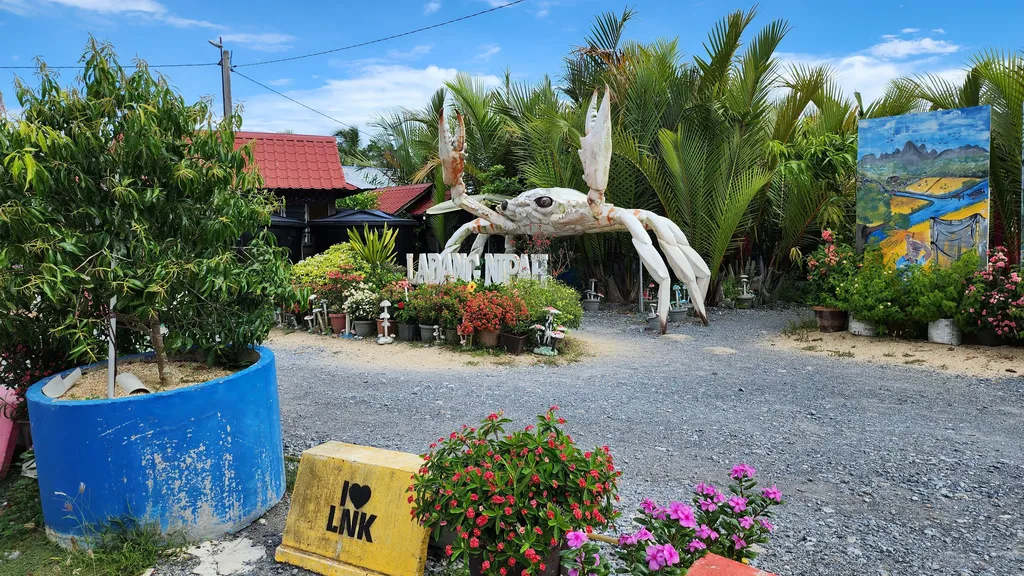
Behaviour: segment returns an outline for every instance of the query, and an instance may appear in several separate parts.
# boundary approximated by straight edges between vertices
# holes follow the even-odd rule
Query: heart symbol
[[[371,490],[369,486],[365,486],[358,484],[352,484],[349,489],[349,497],[354,507],[358,509],[365,505],[369,500],[371,496]]]

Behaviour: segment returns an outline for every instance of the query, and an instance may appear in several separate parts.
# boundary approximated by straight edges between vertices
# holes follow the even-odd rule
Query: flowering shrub
[[[342,312],[348,294],[366,277],[362,274],[357,272],[354,264],[340,264],[339,269],[327,271],[327,283],[317,288],[316,292],[319,297],[327,301],[330,312]]]
[[[395,322],[402,324],[412,324],[416,323],[417,319],[413,313],[411,303],[405,299],[408,293],[410,300],[414,292],[414,288],[408,280],[403,278],[387,285],[382,292],[382,299],[386,299],[392,303],[390,313]]]
[[[524,302],[518,297],[505,295],[500,292],[487,290],[473,293],[466,301],[463,320],[459,327],[460,334],[468,335],[478,331],[490,330],[495,331],[501,330],[503,325],[513,326],[527,316],[527,310]]]
[[[422,325],[439,325],[444,328],[455,328],[461,323],[465,304],[471,294],[475,289],[475,283],[468,283],[459,281],[433,285],[425,284],[418,286],[410,297],[412,305],[412,313]]]
[[[1024,289],[1021,285],[1020,271],[1011,269],[1007,257],[1005,248],[997,247],[990,250],[991,255],[985,269],[975,273],[965,291],[959,323],[964,331],[972,332],[981,329],[992,329],[1000,336],[1010,338],[1021,338],[1020,326],[1024,319]]]
[[[457,537],[446,549],[446,554],[454,559],[461,558],[480,560],[482,573],[503,576],[528,576],[544,571],[548,554],[569,532],[588,534],[611,525],[618,513],[615,509],[618,475],[607,446],[589,451],[580,450],[560,426],[566,422],[555,415],[557,407],[553,407],[537,418],[537,424],[510,433],[504,429],[510,421],[500,412],[489,415],[477,428],[465,426],[431,445],[423,466],[413,478],[409,500],[413,505],[412,515],[423,525],[433,530],[438,539],[442,529],[451,530]]]
[[[583,311],[579,293],[571,287],[555,279],[540,280],[520,277],[509,281],[502,289],[505,294],[521,299],[527,308],[527,317],[521,318],[515,326],[510,325],[510,330],[518,334],[531,333],[533,325],[544,323],[547,317],[546,308],[553,307],[560,311],[558,321],[571,329],[578,329],[582,320]]]
[[[351,316],[353,320],[368,320],[376,318],[379,314],[381,309],[380,304],[381,299],[379,294],[372,291],[363,283],[357,283],[346,295],[343,308],[345,313]]]
[[[657,572],[670,576],[682,575],[698,559],[709,552],[738,561],[756,557],[751,545],[766,543],[775,526],[770,521],[773,506],[782,504],[782,493],[773,485],[758,491],[754,467],[738,463],[729,474],[733,481],[726,493],[709,484],[697,483],[689,503],[674,501],[663,508],[649,499],[644,500],[635,521],[640,526],[635,532],[620,535],[616,556],[625,567],[623,572],[638,574]],[[569,576],[596,574],[602,576],[608,573],[607,559],[601,557],[596,546],[585,533],[569,533],[565,541],[570,549],[562,553]]]
[[[825,229],[822,233],[823,243],[806,258],[810,293],[809,298],[811,304],[846,309],[845,292],[855,271],[856,261],[854,251],[848,244],[836,242],[833,233]]]

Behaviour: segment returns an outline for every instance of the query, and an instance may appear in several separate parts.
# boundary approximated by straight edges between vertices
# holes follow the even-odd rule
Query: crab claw
[[[603,193],[607,186],[612,150],[612,128],[610,114],[610,91],[606,85],[604,95],[598,108],[597,101],[598,93],[596,89],[589,104],[585,122],[585,136],[580,139],[581,147],[579,153],[584,169],[584,178],[591,190]]]
[[[438,142],[439,156],[443,169],[443,180],[446,185],[451,186],[461,182],[465,164],[465,129],[463,117],[457,110],[456,115],[458,126],[454,139],[448,133],[443,110],[439,118],[439,133]]]

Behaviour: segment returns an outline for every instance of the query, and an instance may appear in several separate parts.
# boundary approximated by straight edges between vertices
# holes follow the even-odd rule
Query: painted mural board
[[[856,234],[858,249],[878,245],[887,259],[898,267],[931,261],[945,268],[967,251],[976,250],[984,262],[989,247],[991,111],[989,106],[965,108],[860,120],[859,125]]]

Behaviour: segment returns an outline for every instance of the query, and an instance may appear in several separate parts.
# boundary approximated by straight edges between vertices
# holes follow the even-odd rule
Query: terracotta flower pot
[[[330,313],[328,316],[333,333],[339,335],[344,333],[346,322],[346,314],[342,313]]]
[[[845,330],[848,317],[848,313],[837,308],[820,306],[814,306],[813,309],[815,313],[819,331],[826,333],[836,332]]]
[[[500,331],[496,330],[482,330],[478,332],[478,340],[480,344],[486,348],[495,348],[499,342]]]
[[[388,332],[388,336],[395,337],[397,333],[397,324],[393,320],[389,320]],[[381,319],[376,319],[376,323],[377,335],[383,335],[384,331],[383,320]]]
[[[500,340],[501,344],[505,349],[507,353],[514,355],[519,355],[524,353],[527,341],[530,336],[529,334],[517,335],[510,333],[502,332],[500,335]]]

